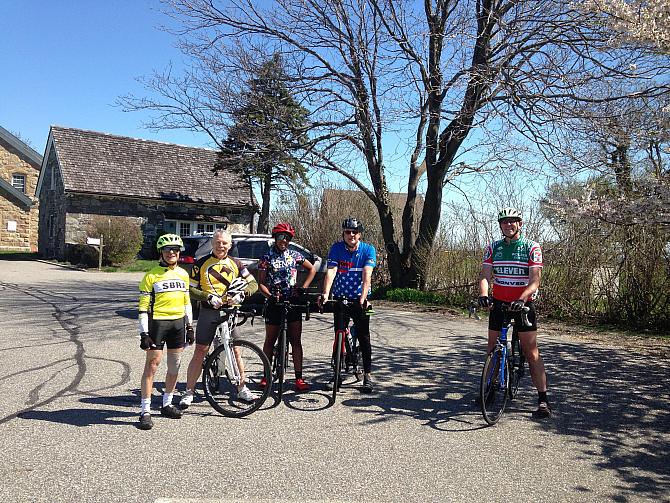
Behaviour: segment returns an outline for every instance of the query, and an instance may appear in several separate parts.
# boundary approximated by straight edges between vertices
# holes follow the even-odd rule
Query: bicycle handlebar
[[[530,312],[530,308],[528,306],[524,306],[520,311],[514,311],[510,309],[512,303],[505,302],[501,302],[498,306],[502,312],[512,313],[516,313],[520,312],[523,325],[529,327],[533,325],[528,319],[528,312]],[[494,303],[494,310],[496,307]]]
[[[324,311],[323,307],[328,304],[333,305],[338,305],[343,306],[348,309],[349,309],[355,305],[357,305],[353,302],[349,302],[349,299],[328,299],[323,302],[320,307],[320,313],[323,313]],[[363,310],[364,314],[369,315],[367,316],[374,314],[373,307],[372,303],[367,303],[367,306]]]
[[[235,325],[240,326],[244,324],[249,318],[253,319],[256,315],[254,311],[244,311],[240,310],[241,305],[232,305],[234,306],[223,307],[218,310],[227,314],[226,320],[216,319],[218,320],[212,320],[212,324],[218,325],[228,320],[229,316],[232,314],[236,314],[238,317],[238,320]]]

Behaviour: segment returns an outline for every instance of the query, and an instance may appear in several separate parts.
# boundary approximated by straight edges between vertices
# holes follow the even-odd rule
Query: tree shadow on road
[[[126,426],[137,422],[137,413],[114,410],[108,410],[88,408],[72,408],[54,411],[48,411],[32,410],[21,413],[16,417],[29,420],[38,420],[71,425],[81,427],[95,425],[121,425]]]
[[[535,428],[552,431],[574,443],[579,454],[575,459],[591,459],[596,467],[615,472],[621,481],[620,487],[613,488],[618,494],[616,501],[627,501],[632,497],[667,498],[670,484],[670,400],[666,385],[670,371],[670,360],[655,353],[644,354],[626,349],[611,349],[598,345],[542,340],[541,349],[548,373],[550,397],[554,413],[550,420],[533,422]],[[375,349],[375,376],[378,383],[378,394],[370,396],[343,397],[343,404],[353,407],[357,413],[368,416],[367,423],[383,422],[402,416],[413,418],[432,428],[454,433],[474,430],[484,427],[478,400],[480,374],[484,359],[482,343],[464,337],[454,349],[455,339],[437,336],[435,345],[429,348],[398,347],[387,340]],[[519,420],[528,420],[536,405],[537,395],[527,371],[523,381],[520,396],[509,404],[499,428]],[[588,494],[588,487],[574,488]]]

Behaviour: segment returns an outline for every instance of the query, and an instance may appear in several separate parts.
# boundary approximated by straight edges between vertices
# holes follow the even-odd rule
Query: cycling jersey
[[[140,295],[139,300],[139,312],[152,312],[152,318],[156,320],[175,320],[185,316],[185,308],[190,302],[188,286],[189,282],[188,273],[178,265],[172,269],[159,265],[147,272],[139,284]]]
[[[488,245],[484,251],[483,264],[493,266],[493,297],[504,302],[509,302],[519,299],[522,292],[529,285],[529,272],[531,268],[543,268],[542,250],[539,244],[520,235],[518,239],[508,244],[504,239],[498,240]],[[529,300],[535,299],[538,291],[534,291]]]
[[[265,283],[272,294],[279,293],[281,297],[287,297],[291,294],[291,290],[296,284],[298,271],[297,267],[302,264],[305,260],[304,256],[297,251],[288,249],[281,251],[274,244],[270,249],[258,262],[258,269],[266,272]]]
[[[203,292],[208,295],[213,294],[220,297],[224,297],[231,282],[238,277],[242,277],[249,282],[250,273],[238,258],[226,256],[226,258],[220,259],[211,254],[200,259],[195,263],[191,271],[190,286]]]
[[[337,267],[337,273],[334,281],[332,293],[334,297],[338,297],[352,299],[358,299],[362,294],[362,280],[363,268],[367,266],[376,267],[376,251],[373,245],[360,241],[356,250],[350,251],[343,240],[332,244],[329,252],[327,264],[329,268],[333,267]]]

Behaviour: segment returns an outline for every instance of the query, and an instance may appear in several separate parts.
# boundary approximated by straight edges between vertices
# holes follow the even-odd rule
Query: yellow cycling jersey
[[[152,312],[153,319],[173,320],[185,317],[185,306],[190,304],[188,272],[178,266],[173,269],[159,265],[147,272],[139,284],[140,295],[139,300],[139,312]]]
[[[190,286],[207,294],[213,294],[220,297],[224,297],[231,282],[238,277],[242,277],[249,282],[249,278],[250,274],[246,268],[239,259],[228,256],[223,259],[218,259],[213,255],[209,255],[198,260],[194,265],[191,272]]]

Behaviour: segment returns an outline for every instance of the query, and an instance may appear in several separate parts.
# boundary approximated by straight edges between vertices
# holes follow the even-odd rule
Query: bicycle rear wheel
[[[238,389],[234,369],[229,368],[225,352],[226,348],[223,344],[216,349],[207,357],[203,371],[202,382],[206,399],[215,410],[226,417],[242,417],[252,413],[262,406],[270,392],[272,382],[269,362],[262,350],[252,343],[244,340],[234,340],[231,345],[239,351],[239,358],[244,370],[244,383],[250,390],[255,397],[249,402],[238,397]],[[262,388],[261,381],[265,377],[266,385]]]
[[[334,379],[333,383],[332,396],[333,402],[335,401],[340,384],[341,379],[342,361],[342,351],[344,331],[337,331],[335,339],[336,347],[334,358]]]
[[[496,349],[487,356],[483,370],[480,385],[480,392],[481,408],[485,421],[490,425],[495,425],[503,414],[507,402],[509,390],[509,368],[508,359],[503,359],[503,353],[501,349]],[[501,365],[506,365],[505,371],[501,373]]]
[[[520,348],[520,344],[518,338],[514,338],[512,344],[512,356],[511,361],[514,362],[511,366],[510,379],[510,389],[509,391],[510,399],[514,399],[518,393],[521,378],[523,375],[523,370],[524,360]]]

